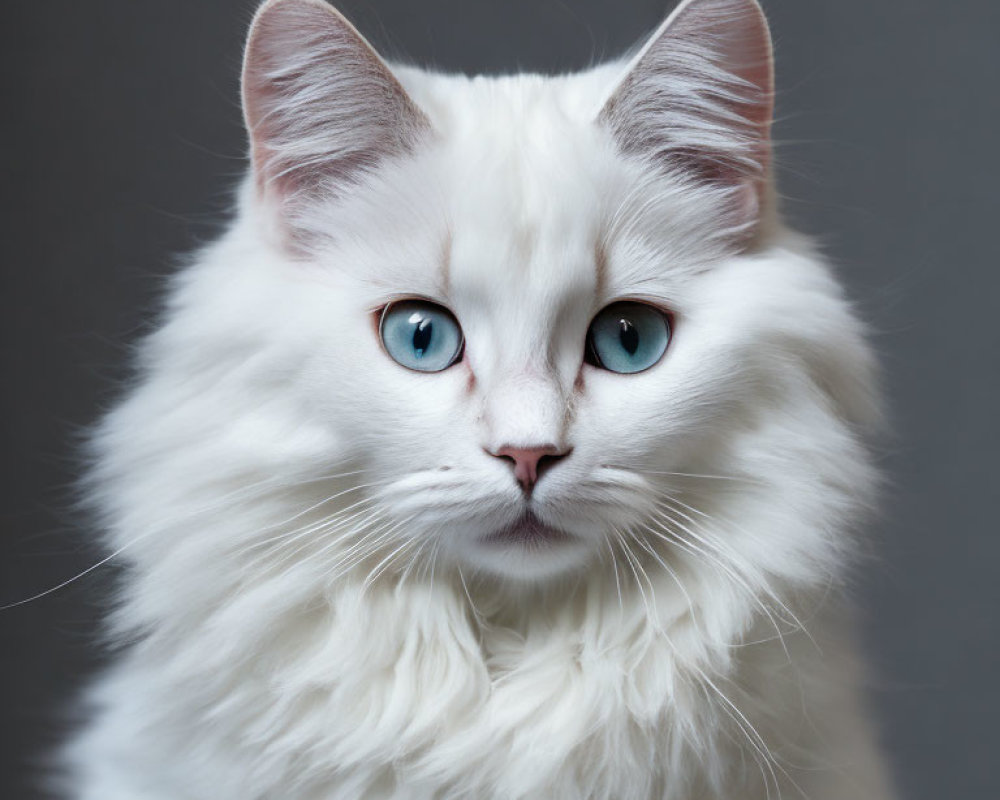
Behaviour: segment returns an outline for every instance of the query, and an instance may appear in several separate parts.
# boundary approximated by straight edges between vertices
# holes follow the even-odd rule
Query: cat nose
[[[570,449],[561,449],[553,445],[521,447],[506,445],[494,451],[489,451],[493,456],[512,462],[514,467],[514,476],[526,493],[530,493],[537,482],[541,473],[568,454]]]

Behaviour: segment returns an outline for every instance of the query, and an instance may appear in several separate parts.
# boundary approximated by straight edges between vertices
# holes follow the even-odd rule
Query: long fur
[[[839,286],[811,245],[761,210],[752,239],[733,235],[732,186],[694,174],[623,142],[622,62],[574,75],[467,79],[398,67],[390,90],[375,96],[370,123],[384,126],[389,102],[406,137],[372,136],[360,174],[311,173],[309,203],[275,204],[267,173],[286,174],[298,151],[324,166],[315,141],[269,149],[261,139],[230,230],[172,283],[164,324],[143,345],[137,385],[96,431],[89,489],[127,574],[111,625],[122,652],[88,696],[93,718],[68,747],[66,794],[77,800],[356,800],[360,798],[577,798],[693,800],[788,798],[889,800],[890,794],[861,698],[863,680],[840,590],[878,479],[864,442],[881,416],[872,355]],[[675,334],[662,364],[638,376],[615,375],[581,364],[586,329],[595,312],[621,296],[665,304],[675,315]],[[462,363],[434,376],[405,371],[380,350],[372,312],[400,295],[430,297],[448,305],[463,326],[468,350]],[[486,452],[498,442],[562,436],[573,450],[538,483],[533,501],[538,516],[577,535],[567,548],[483,548],[480,536],[515,519],[523,500],[507,464]],[[300,135],[332,135],[302,120],[336,96],[295,86]],[[767,181],[744,124],[726,151],[753,163],[737,180]],[[698,140],[698,125],[677,126],[687,152],[719,153],[715,122],[707,141]],[[291,8],[299,20],[329,13],[310,0],[277,0],[263,14]],[[348,41],[346,27],[334,36],[283,37],[284,47]],[[271,128],[286,137],[280,97],[268,95]],[[356,47],[354,61],[370,75],[387,68]],[[753,7],[749,0],[695,0],[690,6]],[[324,50],[296,56],[314,66],[330,55]]]

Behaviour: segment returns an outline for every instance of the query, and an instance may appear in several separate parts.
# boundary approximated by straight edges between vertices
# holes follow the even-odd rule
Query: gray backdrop
[[[1000,5],[986,0],[769,0],[779,68],[778,157],[789,216],[822,239],[875,333],[885,366],[897,432],[882,454],[891,484],[878,532],[881,559],[858,578],[869,648],[880,675],[875,697],[904,797],[929,800],[1000,797],[994,762],[1000,746],[1000,636],[995,620],[1000,543],[995,516],[1000,395],[996,208]],[[241,43],[254,0],[102,0],[95,2],[4,0],[0,38],[0,173],[3,274],[3,496],[0,542],[0,606],[52,587],[97,561],[71,503],[79,434],[114,397],[132,339],[150,324],[160,286],[184,252],[217,232],[242,163],[244,146],[236,97]],[[621,50],[659,22],[670,0],[350,0],[341,6],[386,51],[455,70],[568,69]],[[110,569],[104,566],[69,587],[0,614],[0,797],[35,798],[26,781],[40,752],[60,734],[62,710],[98,654],[93,635]]]

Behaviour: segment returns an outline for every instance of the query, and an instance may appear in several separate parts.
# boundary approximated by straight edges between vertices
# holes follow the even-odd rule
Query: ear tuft
[[[243,107],[250,138],[253,167],[259,192],[287,211],[322,192],[338,192],[358,180],[385,159],[409,152],[430,124],[371,46],[341,14],[321,0],[268,0],[257,12],[248,35],[243,70]]]
[[[770,130],[774,95],[771,39],[765,17],[756,0],[685,0],[654,34],[633,61],[601,111],[599,120],[610,128],[623,152],[648,158],[664,171],[679,173],[702,184],[732,188],[743,224],[752,225],[759,215],[770,165]]]

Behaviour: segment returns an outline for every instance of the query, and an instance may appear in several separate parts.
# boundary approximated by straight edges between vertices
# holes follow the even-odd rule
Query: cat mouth
[[[547,525],[540,520],[530,511],[526,511],[520,518],[513,523],[498,529],[484,536],[482,540],[485,544],[503,546],[513,545],[532,546],[548,545],[566,542],[574,538],[571,534],[561,529]]]

